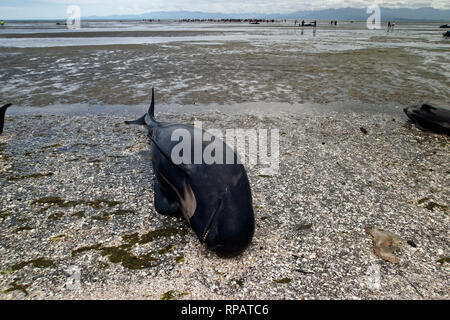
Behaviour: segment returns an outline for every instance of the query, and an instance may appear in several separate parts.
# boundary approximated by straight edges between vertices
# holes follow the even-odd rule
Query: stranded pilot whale
[[[236,153],[227,146],[224,142],[201,129],[190,125],[165,123],[156,121],[154,115],[154,91],[152,87],[152,100],[148,112],[140,118],[134,121],[124,121],[128,124],[146,125],[152,147],[152,165],[156,178],[154,182],[154,199],[156,211],[161,214],[180,216],[184,216],[191,226],[201,243],[223,256],[235,256],[242,252],[250,243],[254,233],[255,223],[252,202],[251,190],[244,166],[238,162]],[[223,150],[223,155],[233,154],[233,164],[223,160],[223,164],[206,162],[202,157],[200,163],[194,159],[196,137],[206,137],[220,146],[219,150]],[[190,139],[190,147],[179,153],[184,161],[174,161],[172,155],[181,138],[173,139],[178,133],[185,133],[184,139]],[[200,145],[202,154],[208,145],[202,139]]]
[[[404,111],[408,117],[415,125],[415,126],[421,130],[428,130],[449,135],[450,135],[450,110],[445,109],[441,108],[437,108],[427,104],[423,104],[422,106],[412,106],[404,109]]]
[[[5,115],[7,108],[11,106],[12,105],[8,103],[8,104],[3,105],[0,109],[0,135],[1,135],[3,131]]]

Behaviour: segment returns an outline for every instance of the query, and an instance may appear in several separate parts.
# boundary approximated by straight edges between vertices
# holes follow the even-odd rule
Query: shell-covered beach
[[[8,116],[7,132],[1,137],[1,270],[2,299],[19,298],[93,298],[158,299],[166,297],[184,299],[219,299],[415,298],[448,298],[449,270],[443,259],[448,259],[448,209],[449,137],[419,131],[406,122],[401,110],[387,113],[318,110],[304,107],[297,113],[260,112],[251,108],[233,114],[217,106],[208,112],[170,112],[157,114],[163,120],[186,123],[202,120],[204,128],[280,128],[280,172],[273,176],[260,175],[257,166],[247,168],[252,189],[257,228],[251,246],[238,258],[224,259],[209,251],[200,243],[186,221],[156,214],[153,202],[153,175],[150,163],[149,143],[143,128],[126,126],[122,121],[140,113],[115,108],[112,114],[103,112],[84,115],[40,113],[45,109],[32,110],[28,113]],[[367,226],[375,226],[394,233],[416,245],[407,245],[397,253],[401,263],[393,264],[374,255],[371,237],[363,230]],[[381,287],[375,291],[367,280],[374,265],[380,267]],[[75,275],[79,272],[79,287],[71,287]]]
[[[446,107],[449,99],[448,55],[439,54],[449,43],[435,36],[431,26],[410,45],[411,29],[398,27],[398,35],[370,35],[349,25],[339,29],[323,28],[323,34],[342,33],[342,38],[321,38],[320,27],[315,38],[305,32],[304,38],[286,25],[241,31],[245,26],[214,26],[207,30],[190,23],[184,31],[162,25],[159,36],[167,39],[166,43],[99,44],[53,47],[40,38],[0,35],[0,43],[3,47],[0,100],[15,104],[7,111],[4,131],[0,139],[0,299],[448,299],[449,278],[449,211],[450,137],[418,130],[408,122],[402,107],[426,102]],[[186,220],[159,215],[154,208],[150,144],[143,127],[125,125],[124,120],[136,119],[147,111],[151,86],[156,88],[156,117],[163,121],[191,124],[201,120],[204,129],[279,129],[279,172],[274,175],[261,174],[261,166],[245,164],[252,190],[256,227],[252,244],[239,257],[223,259],[201,245]],[[375,254],[372,237],[365,228],[378,227],[405,240],[395,253],[399,263],[388,262]],[[31,43],[41,41],[47,47],[10,46],[10,38]],[[359,48],[345,46],[354,33],[360,34]],[[168,41],[186,31],[190,41]],[[94,31],[85,41],[103,41]],[[147,33],[132,38],[157,37]],[[286,35],[275,42],[276,32]],[[61,39],[54,35],[45,39]]]

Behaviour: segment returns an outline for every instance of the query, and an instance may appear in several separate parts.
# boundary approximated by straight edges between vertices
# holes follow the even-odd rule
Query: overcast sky
[[[22,19],[39,18],[43,19],[60,18],[67,18],[66,10],[69,5],[80,5],[82,16],[106,16],[116,14],[136,14],[155,11],[193,11],[235,13],[288,13],[303,10],[350,7],[363,8],[376,3],[386,7],[406,7],[410,8],[429,7],[440,9],[450,9],[450,0],[339,0],[0,0],[0,19]]]

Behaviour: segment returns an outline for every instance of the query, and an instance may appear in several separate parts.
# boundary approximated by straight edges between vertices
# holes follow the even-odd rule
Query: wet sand
[[[114,37],[171,37],[207,35],[209,34],[214,35],[222,35],[227,31],[199,30],[197,31],[191,30],[165,31],[104,31],[100,32],[96,31],[91,31],[71,32],[64,29],[58,32],[32,33],[0,33],[0,39],[3,38],[91,38]],[[233,32],[233,30],[229,30],[226,32]]]
[[[251,246],[237,258],[223,259],[203,247],[185,221],[160,215],[154,211],[152,174],[148,141],[143,128],[126,126],[122,121],[142,114],[146,106],[99,108],[92,106],[67,108],[68,112],[61,112],[64,108],[17,108],[8,112],[5,133],[0,138],[1,223],[0,299],[218,299],[448,299],[449,267],[442,259],[448,257],[449,137],[421,132],[407,123],[401,109],[360,111],[330,105],[322,109],[309,105],[282,105],[271,103],[260,109],[251,104],[225,107],[219,105],[203,106],[170,106],[158,108],[157,117],[162,120],[186,123],[202,120],[204,128],[280,128],[280,173],[271,177],[259,174],[259,166],[247,166],[256,218],[256,232]],[[363,230],[367,226],[376,226],[394,233],[417,246],[407,245],[397,253],[401,263],[393,264],[377,257],[372,248],[372,238]],[[380,288],[370,287],[370,269],[380,267]]]
[[[187,24],[183,25],[162,25],[155,30],[89,31],[82,30],[53,32],[0,34],[0,44],[2,48],[0,80],[0,101],[10,101],[16,105],[33,106],[44,106],[56,104],[118,104],[133,105],[147,103],[152,85],[156,88],[159,102],[186,105],[215,103],[228,104],[253,102],[310,103],[324,104],[337,102],[387,105],[392,106],[425,103],[445,105],[450,95],[448,42],[439,31],[425,25],[426,31],[400,25],[397,32],[387,34],[384,30],[369,32],[362,26],[352,29],[349,24],[334,28],[321,26],[314,37],[311,30],[305,30],[302,36],[300,29],[286,26],[261,27]]]

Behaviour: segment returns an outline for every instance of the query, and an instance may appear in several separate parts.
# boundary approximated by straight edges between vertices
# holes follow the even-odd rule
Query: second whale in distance
[[[408,117],[415,125],[415,126],[421,130],[429,130],[438,133],[442,133],[450,135],[450,110],[434,107],[428,104],[424,104],[420,106],[413,106],[404,108],[404,112]]]
[[[3,132],[4,124],[6,109],[12,105],[8,103],[8,104],[3,105],[0,109],[0,136]]]

